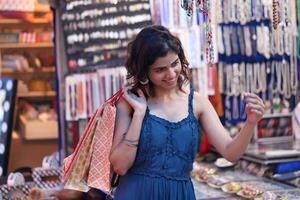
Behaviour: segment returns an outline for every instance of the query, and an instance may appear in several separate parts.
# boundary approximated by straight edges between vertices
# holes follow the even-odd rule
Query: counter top
[[[227,169],[218,169],[217,174],[220,176],[228,176],[232,177],[234,181],[238,181],[239,182],[253,185],[260,189],[264,191],[271,191],[277,195],[286,197],[290,200],[299,200],[300,194],[300,189],[296,187],[263,177],[259,177],[248,173],[241,170],[237,168],[229,168]],[[234,194],[229,194],[224,192],[220,189],[216,189],[211,187],[204,182],[199,182],[195,180],[192,180],[193,182],[196,198],[198,200],[220,200],[218,199],[227,200],[233,200],[244,199]],[[208,167],[211,165],[207,165]]]

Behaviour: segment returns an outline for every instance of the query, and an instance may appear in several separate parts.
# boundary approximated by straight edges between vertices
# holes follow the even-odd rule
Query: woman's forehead
[[[172,52],[168,52],[166,56],[157,58],[153,64],[152,63],[151,68],[164,67],[168,66],[170,65],[178,59],[178,55],[176,53]]]

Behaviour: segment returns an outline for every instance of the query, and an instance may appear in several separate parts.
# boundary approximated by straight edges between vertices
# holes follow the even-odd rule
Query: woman
[[[178,38],[174,36],[164,27],[155,25],[144,28],[129,45],[126,65],[132,84],[124,89],[124,97],[118,102],[115,134],[110,159],[114,169],[121,177],[115,195],[116,200],[152,199],[159,200],[185,200],[195,199],[193,186],[189,176],[194,158],[196,154],[200,135],[200,124],[207,134],[210,141],[227,160],[236,161],[244,152],[252,136],[254,126],[261,118],[264,112],[264,105],[262,100],[254,94],[245,93],[245,98],[247,118],[245,125],[238,135],[232,139],[222,125],[214,109],[208,99],[200,93],[194,92],[192,88],[187,85],[189,78],[188,62],[185,57],[181,43]]]

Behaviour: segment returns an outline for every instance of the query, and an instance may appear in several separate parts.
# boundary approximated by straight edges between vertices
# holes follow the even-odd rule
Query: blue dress
[[[143,121],[139,144],[136,157],[133,166],[128,170],[127,174],[121,177],[114,196],[114,200],[195,200],[194,188],[190,178],[190,173],[195,155],[198,149],[200,134],[199,122],[194,115],[192,103],[193,101],[193,89],[190,90],[188,105],[188,116],[178,122],[171,122],[167,120],[151,114],[148,107]]]

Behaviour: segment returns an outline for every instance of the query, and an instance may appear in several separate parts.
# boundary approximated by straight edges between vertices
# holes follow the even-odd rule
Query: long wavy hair
[[[177,54],[180,60],[182,68],[177,84],[182,92],[182,87],[184,83],[190,81],[190,73],[189,64],[185,56],[182,45],[180,41],[176,36],[172,35],[168,29],[162,26],[158,25],[152,25],[144,28],[140,31],[132,41],[128,44],[126,65],[127,73],[127,81],[133,85],[133,92],[138,88],[142,89],[146,96],[153,96],[154,92],[153,85],[149,79],[149,84],[145,85],[141,84],[140,81],[144,81],[148,79],[150,67],[158,58],[166,56],[169,52],[173,52]]]

